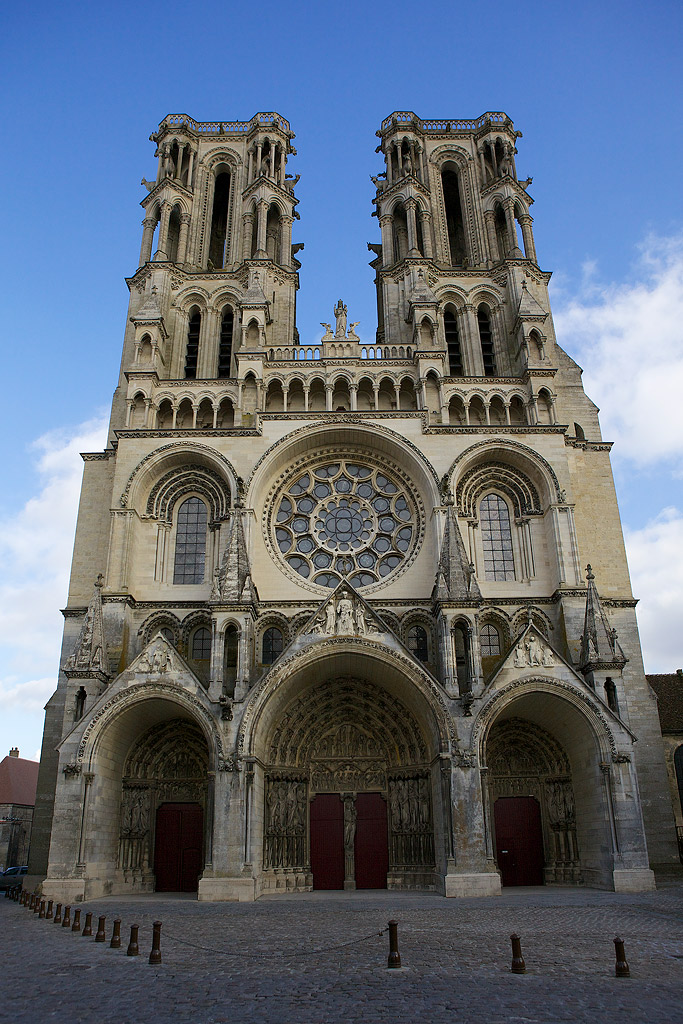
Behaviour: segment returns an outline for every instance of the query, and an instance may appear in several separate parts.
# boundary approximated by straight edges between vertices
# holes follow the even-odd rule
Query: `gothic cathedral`
[[[400,111],[386,118],[377,133],[385,167],[374,179],[381,241],[371,244],[379,326],[372,337],[340,297],[315,344],[301,345],[295,319],[300,244],[291,244],[298,178],[287,172],[295,134],[277,113],[258,113],[249,121],[199,123],[184,114],[167,116],[155,135],[157,179],[146,182],[140,265],[132,277],[120,375],[105,451],[86,454],[58,687],[47,706],[30,872],[48,896],[72,902],[111,893],[197,891],[199,900],[252,900],[267,892],[320,889],[427,889],[449,896],[495,895],[505,886],[564,883],[636,892],[654,887],[654,867],[678,862],[655,699],[644,675],[609,453],[578,368],[555,339],[548,295],[549,273],[540,269],[532,232],[530,182],[516,177],[517,130],[503,112],[472,120],[431,121]]]

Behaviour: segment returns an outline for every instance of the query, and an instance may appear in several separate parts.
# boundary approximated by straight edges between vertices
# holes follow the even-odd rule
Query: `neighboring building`
[[[657,696],[659,716],[664,746],[668,778],[677,833],[680,858],[683,862],[683,669],[677,669],[675,673],[647,675],[647,680]]]
[[[581,371],[555,340],[547,287],[534,247],[527,182],[517,181],[514,156],[519,132],[502,112],[468,120],[422,121],[410,112],[390,115],[378,133],[386,170],[375,179],[381,242],[372,243],[379,325],[371,338],[340,299],[318,345],[300,345],[294,316],[301,244],[292,245],[296,179],[286,174],[294,133],[281,115],[261,112],[247,122],[196,122],[185,115],[168,115],[155,135],[159,174],[146,187],[140,267],[128,281],[131,298],[108,446],[86,459],[58,685],[47,709],[31,870],[47,895],[70,900],[153,889],[199,889],[199,899],[253,899],[266,890],[363,887],[430,888],[449,896],[498,894],[502,884],[572,883],[635,891],[654,886],[653,866],[676,863],[676,845],[655,699],[645,679],[607,443],[601,440],[596,407],[582,391]]]
[[[0,866],[3,870],[9,867],[25,865],[28,859],[39,766],[38,762],[20,758],[18,748],[13,747],[5,758],[0,763]]]

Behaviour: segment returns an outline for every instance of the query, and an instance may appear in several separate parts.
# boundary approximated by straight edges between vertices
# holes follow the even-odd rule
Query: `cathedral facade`
[[[530,180],[519,181],[515,163],[519,133],[503,112],[468,120],[426,121],[403,111],[387,117],[377,133],[385,168],[374,180],[381,242],[369,244],[377,292],[378,328],[370,337],[340,298],[315,345],[301,345],[295,319],[300,244],[291,244],[298,178],[288,173],[294,135],[283,116],[261,112],[248,121],[198,123],[186,115],[168,115],[155,134],[158,175],[147,182],[139,268],[129,280],[130,305],[106,449],[86,454],[58,688],[47,706],[30,871],[47,896],[73,901],[113,893],[196,890],[200,900],[253,900],[264,892],[367,888],[430,889],[448,896],[497,894],[503,885],[562,883],[635,891],[654,887],[653,866],[675,864],[677,852],[655,699],[645,679],[609,455],[578,367],[558,344],[532,231]]]

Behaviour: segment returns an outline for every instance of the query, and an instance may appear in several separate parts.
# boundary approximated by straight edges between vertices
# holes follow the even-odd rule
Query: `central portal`
[[[422,731],[413,713],[399,698],[365,679],[338,677],[309,688],[286,706],[271,732],[264,773],[263,889],[335,889],[426,888],[434,884],[434,850],[430,758]]]
[[[310,804],[310,857],[314,889],[386,889],[389,864],[387,807],[386,802],[380,793],[360,793],[355,796],[324,793],[316,795]]]

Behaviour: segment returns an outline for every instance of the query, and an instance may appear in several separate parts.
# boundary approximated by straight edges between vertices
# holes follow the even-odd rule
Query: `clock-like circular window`
[[[406,565],[417,544],[419,519],[415,498],[397,473],[364,460],[348,458],[334,458],[303,467],[293,474],[277,493],[272,506],[271,521],[272,541],[289,568],[304,580],[319,586],[334,588],[344,578],[357,588],[366,587],[379,582]]]

